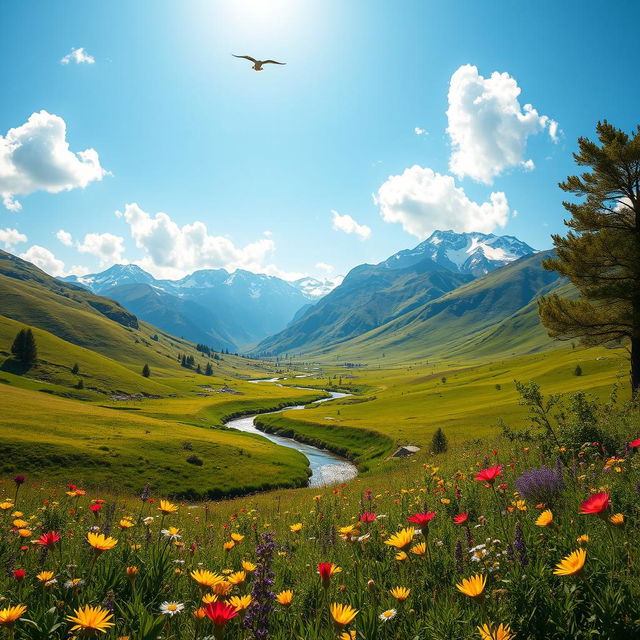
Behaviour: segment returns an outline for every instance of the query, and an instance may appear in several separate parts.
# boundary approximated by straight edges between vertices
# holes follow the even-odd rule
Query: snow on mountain
[[[411,250],[399,251],[381,264],[391,269],[405,268],[427,259],[433,260],[436,264],[453,271],[470,274],[479,277],[522,257],[536,253],[533,248],[513,236],[500,236],[475,232],[467,233],[458,233],[451,231],[435,231],[431,236]]]
[[[342,283],[343,279],[343,276],[337,276],[331,279],[323,278],[322,280],[308,276],[291,282],[290,284],[299,290],[309,299],[314,301],[327,294]]]

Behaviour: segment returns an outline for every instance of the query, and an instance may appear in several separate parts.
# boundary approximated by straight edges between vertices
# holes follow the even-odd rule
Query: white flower
[[[166,602],[166,601],[160,605],[160,610],[161,614],[170,616],[172,617],[177,614],[181,612],[184,608],[184,604],[175,602]]]
[[[160,532],[166,537],[167,537],[171,540],[176,540],[182,537],[178,532],[177,534],[177,530],[173,532],[168,529],[164,529]]]
[[[397,613],[396,609],[390,609],[385,611],[379,615],[379,619],[383,622],[386,622],[393,619],[396,615]]]
[[[144,517],[143,522],[147,527],[151,525],[154,519],[152,516],[149,516],[145,518]]]

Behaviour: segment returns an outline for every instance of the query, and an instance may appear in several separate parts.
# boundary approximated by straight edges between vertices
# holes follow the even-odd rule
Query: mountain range
[[[559,283],[557,274],[545,271],[540,264],[548,253],[538,252],[517,238],[490,234],[437,231],[413,249],[401,251],[375,265],[361,265],[351,270],[339,286],[301,314],[282,331],[259,343],[255,353],[283,354],[300,353],[311,354],[340,349],[340,353],[366,352],[365,345],[388,345],[423,351],[430,331],[437,327],[437,343],[450,338],[460,339],[500,322],[533,302],[537,296]],[[542,332],[538,337],[543,342],[549,342]]]
[[[199,270],[179,280],[158,280],[135,264],[113,266],[103,272],[81,276],[68,276],[62,279],[119,302],[143,320],[194,342],[207,344],[215,349],[235,351],[245,348],[284,328],[299,310],[325,293],[331,286],[329,282],[311,278],[304,278],[290,283],[277,277],[254,273],[239,269],[231,273],[223,269]]]

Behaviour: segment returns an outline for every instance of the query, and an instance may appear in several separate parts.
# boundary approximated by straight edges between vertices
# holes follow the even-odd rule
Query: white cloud
[[[51,251],[39,245],[32,245],[26,252],[22,253],[19,257],[32,263],[47,273],[55,277],[62,276],[66,274],[63,261],[57,259]]]
[[[94,64],[96,59],[85,51],[84,47],[79,48],[72,48],[71,52],[65,56],[60,60],[61,64],[67,65],[71,62],[78,64]]]
[[[56,237],[63,245],[68,246],[72,246],[73,242],[72,234],[66,231],[61,229],[56,233]]]
[[[38,113],[33,113],[25,124],[9,130],[4,137],[0,136],[0,194],[7,209],[17,211],[21,209],[20,203],[15,200],[15,195],[27,195],[39,190],[55,193],[80,187],[86,187],[90,182],[101,179],[108,174],[100,165],[98,154],[95,150],[90,148],[80,152],[71,152],[66,137],[66,123],[62,118],[42,110]]]
[[[145,256],[138,264],[159,277],[180,277],[196,269],[209,268],[225,268],[229,270],[240,268],[256,272],[266,273],[267,268],[263,264],[267,256],[275,250],[275,244],[272,238],[265,235],[242,247],[237,247],[228,237],[210,235],[206,225],[199,221],[181,226],[174,222],[170,216],[161,212],[152,215],[142,210],[135,202],[125,205],[124,212],[115,213],[130,225],[131,235],[137,246],[145,251]]]
[[[521,90],[515,79],[508,74],[495,72],[487,79],[479,74],[476,66],[466,64],[458,68],[451,77],[448,95],[448,132],[453,148],[449,165],[451,171],[460,178],[467,176],[477,181],[490,184],[494,178],[509,168],[519,166],[530,170],[534,168],[533,161],[524,157],[528,137],[546,129],[553,141],[557,141],[559,132],[557,122],[544,115],[539,115],[532,105],[526,103],[522,109],[518,99]]]
[[[334,266],[323,262],[319,262],[315,264],[316,268],[321,270],[328,274],[331,274],[334,270]]]
[[[27,236],[21,233],[15,228],[6,228],[4,229],[0,229],[0,242],[4,247],[6,249],[10,251],[13,249],[16,244],[22,243],[27,241]]]
[[[425,238],[436,229],[451,229],[458,232],[466,232],[475,231],[489,233],[497,227],[504,227],[509,217],[509,206],[504,192],[495,192],[490,194],[489,201],[480,204],[469,199],[462,188],[456,186],[453,177],[437,173],[430,169],[416,165],[405,170],[401,175],[390,176],[380,188],[374,198],[375,203],[380,207],[381,215],[386,222],[400,222],[404,230],[421,239]]]
[[[332,216],[332,225],[334,230],[338,230],[348,234],[355,234],[363,240],[365,240],[371,236],[371,228],[365,225],[361,225],[353,218],[349,214],[342,215],[333,209],[331,212]]]
[[[426,130],[420,127],[415,127],[414,130],[415,134],[418,135],[429,135],[429,132]]]
[[[99,257],[102,266],[115,264],[123,261],[124,247],[124,238],[110,233],[90,233],[85,235],[84,240],[78,243],[77,248],[81,253],[86,253]]]

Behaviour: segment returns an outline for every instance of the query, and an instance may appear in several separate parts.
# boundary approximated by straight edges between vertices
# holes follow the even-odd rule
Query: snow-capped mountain
[[[418,263],[428,258],[446,269],[479,277],[522,257],[536,253],[533,248],[513,236],[500,236],[475,232],[467,233],[458,233],[450,231],[436,231],[428,238],[413,249],[400,251],[380,264],[392,269],[402,269]]]
[[[308,298],[314,301],[327,294],[336,287],[340,285],[343,279],[343,276],[337,276],[334,278],[327,278],[319,279],[312,277],[306,277],[290,282],[293,286],[301,291]]]
[[[301,308],[316,301],[330,289],[326,283],[309,278],[306,286],[288,282],[278,277],[254,273],[239,269],[231,273],[223,269],[208,269],[196,271],[179,280],[158,280],[137,265],[115,265],[100,273],[78,276],[69,276],[62,279],[118,301],[142,319],[170,332],[194,341],[206,343],[215,348],[241,349],[284,328]]]

